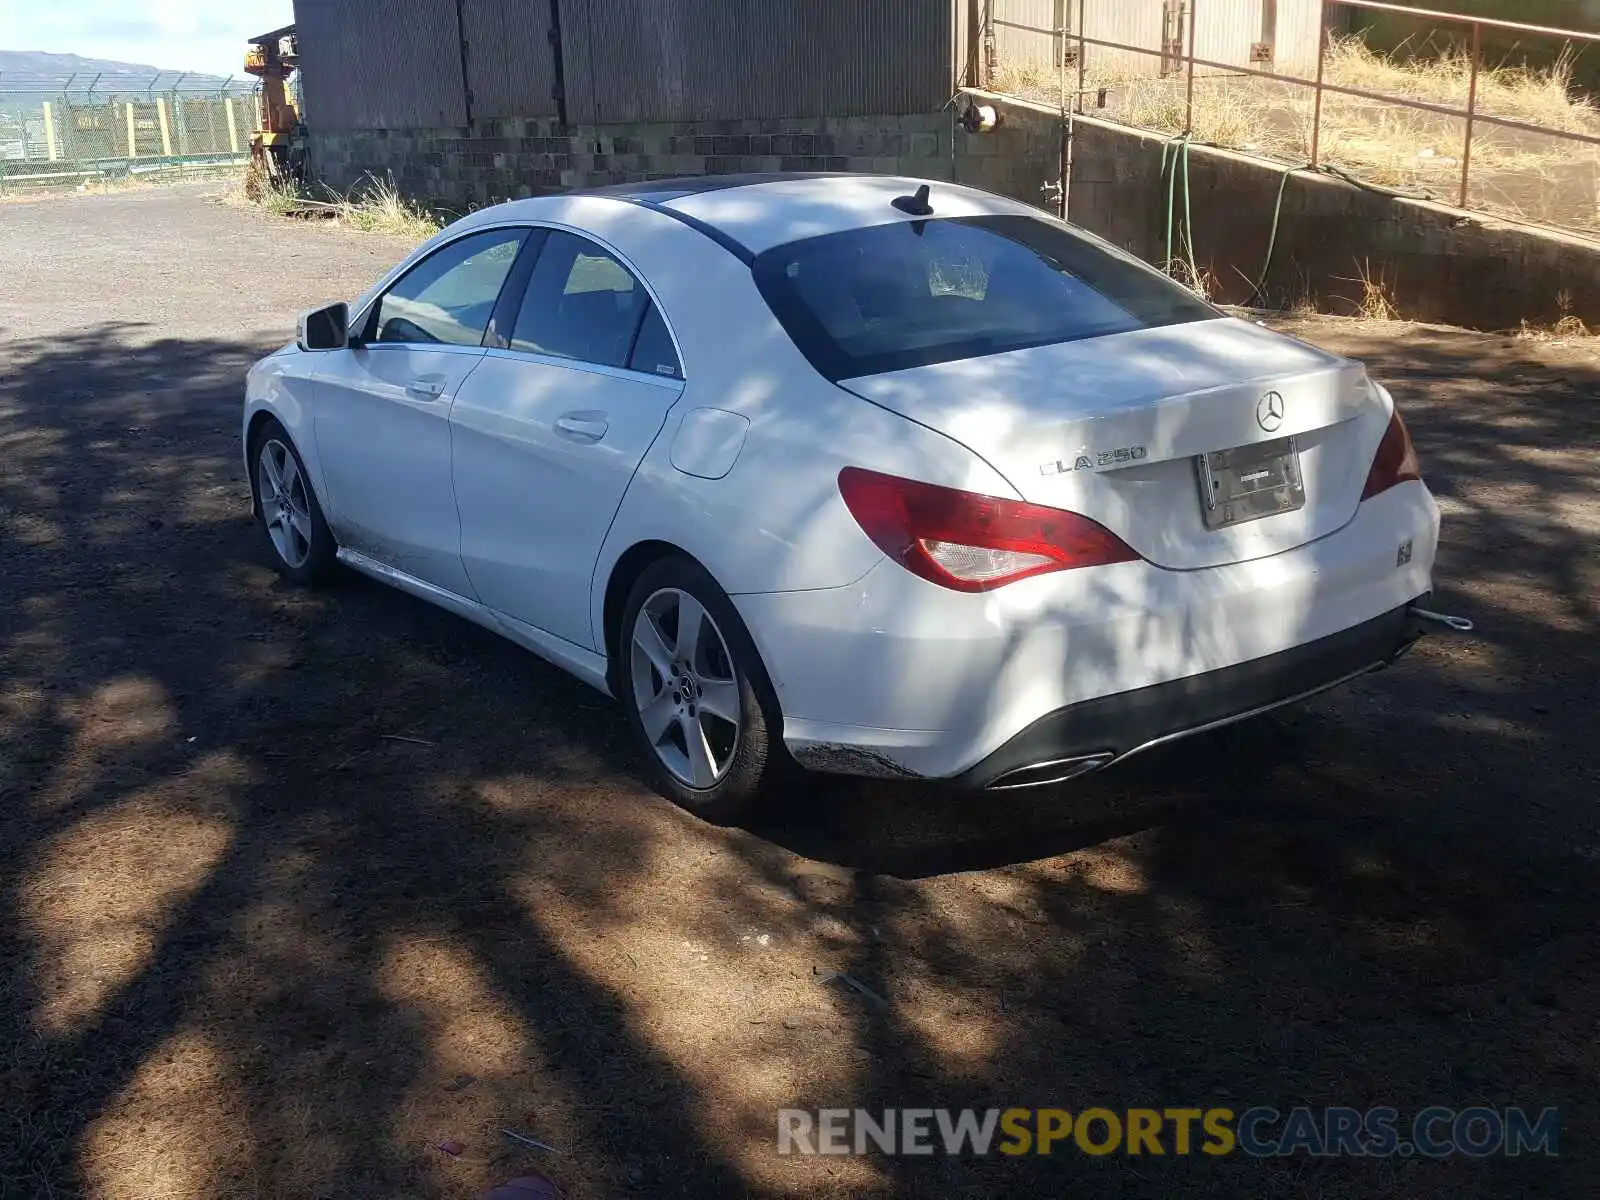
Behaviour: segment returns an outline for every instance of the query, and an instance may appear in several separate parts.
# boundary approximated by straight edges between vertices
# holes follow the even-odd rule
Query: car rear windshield
[[[805,239],[774,247],[758,256],[753,267],[761,293],[794,342],[826,378],[839,380],[1030,347],[1215,318],[1222,315],[1170,278],[1059,224],[1019,214],[897,222]]]

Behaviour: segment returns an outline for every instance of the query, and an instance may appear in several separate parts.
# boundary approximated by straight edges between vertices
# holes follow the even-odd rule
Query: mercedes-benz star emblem
[[[1285,403],[1283,397],[1275,390],[1263,395],[1258,402],[1256,410],[1256,418],[1259,426],[1268,433],[1276,432],[1283,424],[1285,413]]]

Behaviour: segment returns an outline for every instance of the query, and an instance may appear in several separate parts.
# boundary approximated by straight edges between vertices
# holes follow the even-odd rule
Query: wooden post
[[[128,147],[128,155],[129,159],[138,157],[137,148],[137,137],[133,102],[126,102],[125,107],[126,127]]]
[[[42,109],[47,156],[48,161],[57,161],[59,157],[59,151],[54,124],[52,104],[46,100],[42,105]]]
[[[157,113],[162,149],[162,156],[169,158],[173,155],[171,134],[169,125],[167,104],[164,97],[158,97],[156,101]]]
[[[238,154],[240,149],[233,99],[227,96],[225,103],[230,150],[234,154]]]

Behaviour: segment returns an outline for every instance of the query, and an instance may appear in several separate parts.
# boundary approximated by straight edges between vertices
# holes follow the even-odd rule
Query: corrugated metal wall
[[[1321,39],[1318,5],[1297,0],[1278,0],[1276,69],[1285,73],[1311,78],[1315,75]],[[1329,7],[1328,13],[1329,26],[1340,31],[1347,23],[1348,11]]]
[[[308,121],[321,129],[391,129],[457,127],[467,124],[457,11],[453,0],[295,0],[294,6]]]
[[[1199,58],[1241,66],[1251,66],[1250,51],[1270,25],[1273,30],[1274,68],[1285,73],[1314,73],[1320,41],[1317,0],[1190,0],[1197,5],[1196,54]],[[1275,7],[1275,16],[1270,22],[1266,18],[1268,5]]]
[[[1044,69],[1055,69],[1056,51],[1053,31],[1058,15],[1057,0],[986,0],[994,5],[996,43],[999,60],[1004,65],[1024,65]],[[1160,50],[1163,0],[1082,0],[1067,0],[1063,24],[1076,32],[1081,14],[1084,33],[1090,37]],[[1152,74],[1159,72],[1159,58],[1091,46],[1085,55],[1092,75],[1098,78]]]
[[[1163,0],[1087,0],[1084,6],[1083,29],[1086,36],[1160,51],[1163,31]],[[1088,45],[1084,53],[1090,79],[1095,82],[1159,74],[1161,61],[1158,56]]]
[[[1264,0],[1191,0],[1192,5],[1196,3],[1195,52],[1197,57],[1213,61],[1249,66],[1251,48],[1261,37]],[[1280,0],[1280,8],[1294,7],[1296,0]]]
[[[1053,32],[1063,0],[991,0],[994,4],[995,38],[999,60],[1003,63],[1022,63],[1045,68],[1053,68],[1055,61]],[[1078,0],[1070,0],[1074,14]],[[1062,23],[1071,25],[1070,15]]]
[[[555,81],[554,54],[548,38],[551,12],[548,0],[461,0],[462,27],[466,42],[466,77],[472,96],[471,111],[473,120],[521,116],[551,116],[558,112],[553,93]]]
[[[577,124],[913,113],[935,111],[947,101],[967,50],[962,40],[966,0],[559,0],[569,119]],[[460,127],[470,119],[554,115],[555,56],[549,42],[550,0],[460,0],[458,24],[457,0],[294,0],[309,121],[322,129]]]
[[[561,14],[570,120],[600,123],[932,112],[948,101],[958,58],[953,0],[807,0],[803,3],[741,0],[561,0]]]
[[[1250,65],[1250,48],[1262,37],[1264,0],[1190,0],[1196,14],[1196,57],[1242,66]],[[996,40],[1001,62],[1049,68],[1055,63],[1054,37],[1047,31],[1056,27],[1056,0],[989,0],[995,5]],[[1082,0],[1083,30],[1086,36],[1160,51],[1162,38],[1164,0]],[[1317,0],[1276,0],[1276,66],[1284,72],[1314,71],[1318,49]],[[1091,46],[1085,55],[1092,78],[1111,79],[1158,74],[1162,62],[1158,56]],[[1077,27],[1081,0],[1067,0],[1066,26]],[[1035,26],[1033,32],[1016,26]]]

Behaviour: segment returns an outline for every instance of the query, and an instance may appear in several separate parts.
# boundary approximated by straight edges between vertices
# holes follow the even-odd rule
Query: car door
[[[567,231],[550,231],[513,313],[507,314],[511,337],[489,351],[458,393],[451,413],[455,487],[465,568],[480,600],[490,608],[583,647],[598,649],[590,618],[590,581],[602,542],[639,463],[683,390],[680,360],[667,323],[637,274],[600,243]]]
[[[371,304],[352,348],[330,354],[316,377],[316,439],[335,530],[341,545],[450,592],[469,597],[473,594],[460,559],[460,534],[451,482],[449,407],[458,389],[483,357],[483,336],[528,229],[516,226],[473,233],[441,246],[409,269]]]

